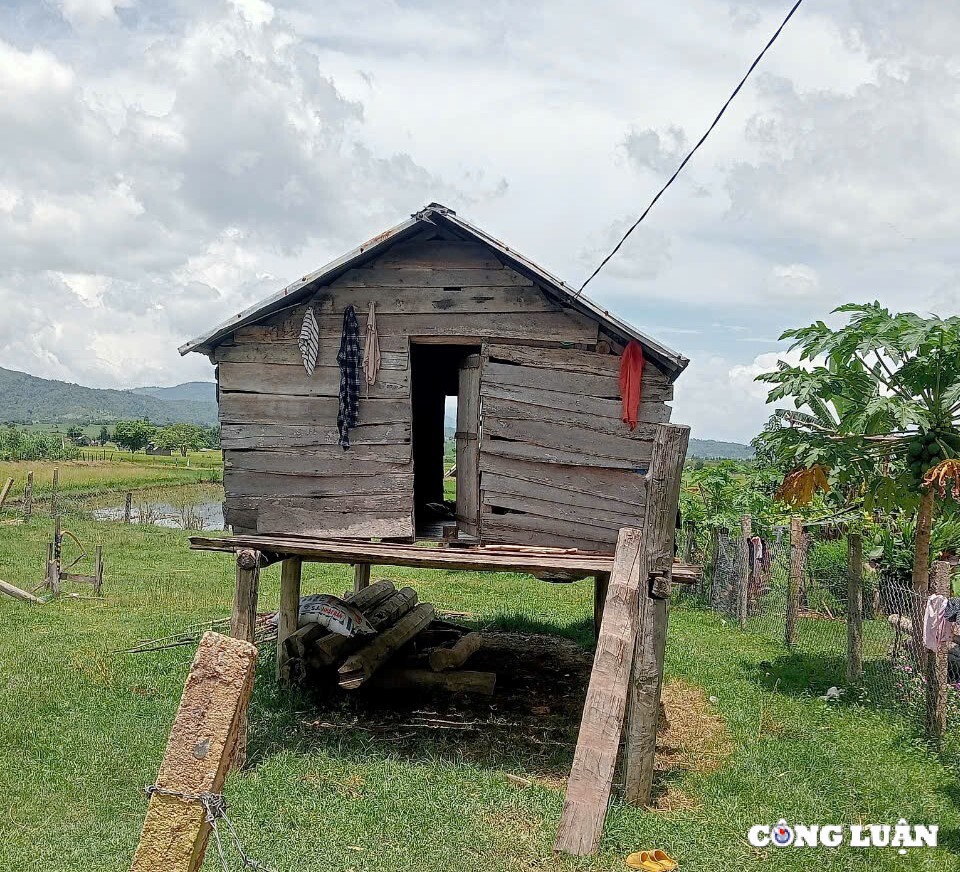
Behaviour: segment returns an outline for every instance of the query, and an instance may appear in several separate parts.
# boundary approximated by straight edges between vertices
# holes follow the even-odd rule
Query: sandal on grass
[[[660,849],[657,849],[652,852],[652,858],[659,863],[663,872],[671,872],[676,869],[678,865],[677,861],[664,851]]]
[[[642,872],[666,872],[667,868],[654,858],[654,852],[644,851],[631,853],[625,860],[626,867],[630,869],[642,870]]]

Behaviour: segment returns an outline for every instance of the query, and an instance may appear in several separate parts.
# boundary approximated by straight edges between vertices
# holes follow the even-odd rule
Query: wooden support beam
[[[925,728],[926,736],[933,741],[939,743],[945,734],[947,726],[947,714],[946,710],[948,678],[948,643],[944,643],[938,651],[923,650],[926,661],[926,705]],[[929,576],[929,593],[949,597],[951,566],[947,561],[936,561]]]
[[[286,681],[286,668],[289,657],[287,639],[299,629],[299,619],[302,573],[302,561],[300,557],[290,557],[281,563],[281,580],[278,619],[277,658],[277,678]]]
[[[594,578],[594,623],[595,639],[599,639],[603,616],[604,605],[606,600],[610,577],[610,573],[598,573]]]
[[[371,565],[368,563],[355,563],[354,580],[354,592],[357,593],[369,586],[371,574]]]
[[[739,543],[740,558],[741,566],[736,580],[735,589],[736,593],[734,613],[741,629],[745,628],[748,610],[748,597],[751,574],[751,566],[749,541],[752,535],[752,520],[750,515],[744,515],[741,519],[741,535]]]
[[[799,609],[800,593],[806,565],[806,541],[801,518],[792,516],[790,527],[790,561],[787,588],[785,623],[785,644],[789,647],[793,646],[796,636],[796,626]]]
[[[649,805],[651,797],[668,617],[668,607],[676,530],[675,523],[681,485],[681,478],[689,437],[689,428],[673,425],[659,425],[648,480],[648,500],[643,531],[641,571],[647,573],[642,578],[639,594],[639,622],[632,665],[624,747],[624,793],[626,801],[638,805]]]
[[[6,499],[12,486],[15,480],[12,477],[8,479],[0,492],[0,509],[2,509]]]
[[[33,488],[34,475],[33,471],[28,471],[24,495],[24,517],[29,520],[32,516]]]
[[[262,564],[260,552],[250,549],[243,549],[237,552],[236,563],[237,562],[235,595],[231,620],[231,637],[251,642],[255,642],[255,634],[258,598],[259,571]]]
[[[54,466],[52,477],[51,502],[51,515],[56,517],[59,514],[58,509],[58,497],[59,475],[59,468]]]
[[[863,676],[862,645],[862,620],[863,612],[862,579],[863,568],[862,555],[862,538],[860,533],[850,531],[847,538],[847,675],[847,684],[857,684]]]
[[[138,847],[132,861],[131,872],[197,872],[202,864],[210,831],[203,805],[193,797],[221,792],[246,716],[246,710],[252,690],[257,652],[255,646],[208,631],[201,641],[187,678],[180,707],[175,718],[156,782],[160,791],[151,795]],[[186,798],[168,794],[183,794]]]
[[[132,514],[132,492],[126,492],[125,496],[124,511],[124,524],[131,524]]]
[[[434,619],[434,610],[432,605],[424,603],[417,606],[388,628],[381,632],[362,648],[346,660],[339,669],[339,687],[350,690],[355,689],[368,680],[392,655],[413,638]]]
[[[583,712],[577,746],[567,788],[555,850],[577,855],[594,853],[598,844],[611,792],[629,692],[629,679],[637,633],[637,612],[642,570],[640,556],[642,531],[632,528],[622,528],[619,534],[601,628]]]

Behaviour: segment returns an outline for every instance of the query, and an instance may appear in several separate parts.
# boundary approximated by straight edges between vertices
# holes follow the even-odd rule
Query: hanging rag
[[[642,374],[644,365],[642,348],[636,340],[631,340],[624,351],[621,358],[619,382],[622,401],[622,420],[628,424],[630,430],[636,429],[641,393]]]
[[[929,595],[924,613],[923,630],[923,644],[928,650],[936,652],[940,650],[945,643],[951,640],[954,626],[945,619],[947,598],[938,594]]]
[[[303,363],[308,377],[314,373],[319,351],[319,326],[312,306],[307,308],[302,325],[298,341],[298,345],[301,352]]]
[[[755,575],[761,575],[763,568],[763,561],[765,551],[763,541],[760,536],[753,536],[751,539],[752,546],[753,566],[753,571]]]
[[[945,620],[952,623],[960,622],[960,598],[949,598],[945,610]]]
[[[361,359],[359,336],[359,326],[353,305],[345,308],[342,329],[341,342],[337,357],[340,370],[339,408],[337,421],[339,436],[339,443],[345,451],[350,447],[349,429],[357,426],[360,383],[359,371]]]
[[[369,397],[369,387],[375,383],[381,366],[381,356],[376,322],[375,303],[371,300],[368,314],[363,355],[363,364],[364,378],[367,388],[367,394]]]

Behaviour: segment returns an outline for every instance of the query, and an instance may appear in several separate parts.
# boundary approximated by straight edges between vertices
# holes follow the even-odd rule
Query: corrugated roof
[[[547,292],[562,302],[594,319],[616,336],[636,339],[655,360],[675,379],[689,362],[684,356],[650,337],[610,313],[538,265],[479,228],[460,218],[451,210],[439,204],[432,203],[408,219],[297,281],[180,347],[181,356],[192,351],[207,351],[238,328],[257,322],[270,315],[295,305],[312,295],[318,287],[334,280],[347,271],[375,258],[387,248],[419,232],[423,223],[444,227],[458,235],[470,238],[493,250],[515,270],[538,283]]]

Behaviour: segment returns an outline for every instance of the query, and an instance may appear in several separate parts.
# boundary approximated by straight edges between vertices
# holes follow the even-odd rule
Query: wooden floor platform
[[[554,575],[569,580],[609,574],[613,566],[614,556],[575,550],[502,545],[457,547],[419,545],[264,535],[238,535],[219,537],[191,536],[190,544],[191,549],[230,552],[253,550],[269,556],[271,562],[289,557],[298,557],[305,561],[481,571],[517,572],[539,575]],[[700,567],[674,562],[672,581],[683,584],[694,584],[700,577]]]

